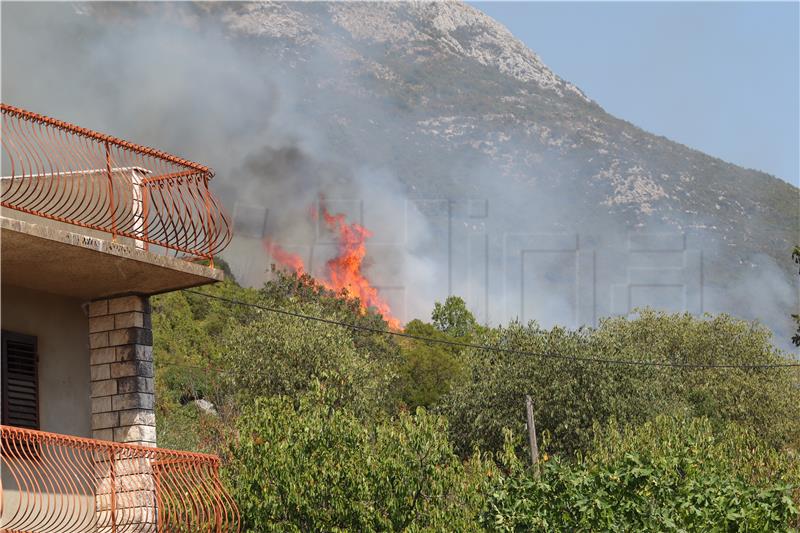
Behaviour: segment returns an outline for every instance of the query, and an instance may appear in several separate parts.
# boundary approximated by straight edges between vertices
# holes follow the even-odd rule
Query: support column
[[[156,446],[156,436],[154,402],[154,373],[152,357],[152,337],[150,307],[148,297],[128,296],[94,301],[89,304],[89,331],[93,437],[97,439],[152,447]],[[156,490],[150,458],[135,450],[109,448],[108,457],[102,456],[97,459],[97,486],[95,496],[95,507],[98,533],[111,533],[132,528],[136,531],[151,532],[156,531]]]
[[[126,296],[94,301],[89,304],[89,334],[91,373],[92,419],[93,438],[147,446],[156,446],[156,436],[154,402],[154,371],[152,357],[152,336],[149,298],[140,296]]]

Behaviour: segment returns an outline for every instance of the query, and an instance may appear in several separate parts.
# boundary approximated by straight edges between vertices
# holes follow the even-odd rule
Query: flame
[[[303,275],[305,268],[302,258],[297,254],[291,253],[285,250],[275,243],[268,237],[263,242],[268,253],[279,263],[284,266],[288,267],[299,276]]]
[[[338,255],[326,262],[325,279],[316,280],[328,289],[337,292],[344,291],[349,297],[358,298],[363,312],[371,307],[381,314],[391,329],[397,330],[401,329],[401,323],[392,313],[389,305],[379,294],[362,272],[362,268],[366,254],[365,242],[373,234],[361,224],[347,222],[344,214],[331,214],[320,202],[320,210],[326,227],[338,236]],[[264,242],[265,247],[273,259],[299,276],[306,271],[303,260],[299,255],[288,252],[267,237]],[[316,212],[312,210],[312,216],[316,219]]]

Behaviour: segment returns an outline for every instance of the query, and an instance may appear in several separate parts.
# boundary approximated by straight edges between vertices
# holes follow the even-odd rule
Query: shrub
[[[667,449],[671,454],[694,458],[710,467],[730,473],[754,486],[764,487],[777,483],[788,485],[800,490],[800,463],[796,451],[789,449],[777,450],[766,445],[752,429],[744,428],[732,423],[716,428],[707,417],[669,416],[661,415],[639,426],[628,425],[622,428],[614,419],[604,426],[596,425],[592,449],[586,456],[586,460],[596,464],[613,462],[633,453],[646,458],[659,458]]]
[[[306,391],[315,380],[323,382],[328,389],[329,396],[336,396],[337,405],[346,405],[362,414],[373,414],[382,407],[387,407],[390,400],[390,385],[395,378],[394,368],[374,359],[371,354],[357,349],[347,329],[334,325],[298,319],[294,317],[265,313],[259,320],[232,328],[222,343],[228,362],[231,394],[236,396],[240,405],[245,405],[260,397],[283,395],[294,397]]]
[[[447,393],[454,382],[464,378],[465,372],[464,365],[460,358],[460,349],[438,343],[429,343],[406,339],[401,339],[399,343],[401,347],[402,362],[399,369],[399,396],[401,401],[413,409],[419,406],[428,408],[436,404],[442,395]],[[406,325],[405,332],[412,335],[449,341],[449,336],[436,329],[433,325],[424,323],[418,320],[413,320]]]
[[[445,421],[420,409],[416,414],[401,413],[397,419],[373,424],[366,423],[348,409],[332,407],[338,399],[318,385],[297,400],[285,396],[259,399],[238,420],[238,437],[232,440],[226,462],[225,473],[242,514],[246,531],[324,531],[475,530],[482,503],[482,488],[492,464],[476,458],[463,465],[448,442]]]
[[[459,453],[469,454],[474,446],[494,452],[502,447],[502,428],[510,428],[517,434],[524,432],[524,396],[529,393],[534,400],[536,422],[541,434],[550,434],[552,452],[570,454],[591,449],[595,424],[615,419],[637,426],[661,413],[683,413],[707,417],[716,428],[734,422],[753,431],[774,449],[800,447],[800,418],[795,415],[800,400],[797,369],[722,369],[706,370],[585,363],[569,360],[569,356],[606,359],[626,359],[695,364],[754,364],[787,362],[771,344],[767,329],[723,315],[701,319],[681,314],[673,315],[644,310],[635,319],[615,318],[603,321],[597,330],[543,330],[532,324],[525,326],[518,324],[485,332],[479,342],[506,349],[546,354],[556,357],[522,355],[473,350],[464,352],[469,377],[451,388],[451,392],[443,397],[437,410],[449,418],[453,440]]]
[[[522,464],[508,440],[502,458],[505,473],[499,476],[489,496],[481,522],[486,529],[496,531],[746,531],[785,531],[798,524],[798,510],[791,498],[792,485],[780,480],[755,484],[744,479],[730,461],[735,458],[720,453],[727,444],[714,438],[707,421],[680,426],[684,429],[661,447],[651,432],[622,434],[611,428],[611,442],[590,458],[573,462],[558,458],[543,462],[540,479]],[[671,421],[658,420],[661,427],[675,426]],[[635,446],[645,444],[644,451],[637,451]],[[722,464],[714,460],[722,457]]]

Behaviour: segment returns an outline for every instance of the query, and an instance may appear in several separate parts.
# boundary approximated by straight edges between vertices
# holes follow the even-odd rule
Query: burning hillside
[[[373,235],[370,231],[358,223],[348,223],[344,214],[331,214],[321,202],[319,210],[326,228],[336,237],[338,248],[336,256],[326,261],[324,278],[317,278],[317,282],[334,292],[343,292],[352,298],[358,298],[363,312],[370,308],[381,314],[392,329],[401,329],[400,321],[391,313],[391,308],[367,278],[362,270],[366,254],[366,240]],[[268,237],[263,241],[267,251],[278,264],[299,276],[308,272],[302,258],[298,255],[287,251]],[[312,217],[317,218],[317,212],[312,210]]]

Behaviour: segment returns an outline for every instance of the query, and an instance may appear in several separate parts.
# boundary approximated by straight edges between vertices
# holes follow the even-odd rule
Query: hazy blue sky
[[[555,73],[577,85],[609,112],[638,126],[736,164],[768,172],[797,185],[800,181],[800,31],[800,2],[771,3],[640,3],[472,2],[475,6],[502,23],[541,57]]]

